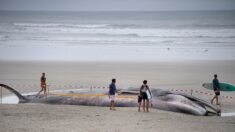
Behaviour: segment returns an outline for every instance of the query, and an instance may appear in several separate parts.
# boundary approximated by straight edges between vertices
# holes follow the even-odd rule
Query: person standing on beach
[[[116,83],[116,79],[112,79],[112,81],[110,85],[109,86],[109,97],[111,101],[110,104],[110,110],[115,110],[115,93],[117,92],[116,88],[116,84],[114,83]]]
[[[41,80],[40,78],[41,84],[41,89],[38,94],[39,96],[41,92],[44,91],[44,95],[46,95],[46,80],[45,73],[42,73]]]
[[[219,80],[217,78],[217,74],[214,75],[213,83],[213,87],[215,94],[216,95],[212,98],[211,103],[212,105],[214,100],[215,98],[216,100],[216,105],[219,105],[218,100],[218,96],[220,95],[220,91]]]
[[[140,95],[142,96],[143,102],[143,111],[145,112],[149,112],[149,100],[148,93],[150,97],[151,95],[151,93],[148,85],[147,84],[147,80],[145,80],[144,79],[143,84],[140,89]],[[141,102],[140,100],[139,106],[139,110],[140,112],[140,108]]]
[[[141,111],[140,109],[143,97],[143,94],[140,89],[138,97],[138,104],[139,104],[138,108],[138,112],[142,112]]]

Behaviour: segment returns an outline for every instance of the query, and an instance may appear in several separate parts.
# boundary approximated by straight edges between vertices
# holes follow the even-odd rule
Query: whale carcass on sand
[[[109,97],[106,90],[102,89],[92,90],[88,89],[78,90],[71,90],[68,92],[59,93],[57,92],[52,92],[46,96],[40,95],[41,96],[34,95],[30,95],[24,96],[11,87],[4,84],[0,84],[0,87],[4,87],[16,95],[19,99],[19,103],[33,103],[56,104],[76,105],[99,106],[109,106],[110,102]],[[151,89],[152,97],[151,102],[152,108],[154,108],[169,111],[184,113],[195,115],[203,116],[210,115],[220,115],[220,111],[218,108],[203,100],[186,94],[179,93],[175,93],[158,89]],[[120,89],[119,94],[116,99],[116,107],[138,107],[137,97],[138,93],[138,89]]]

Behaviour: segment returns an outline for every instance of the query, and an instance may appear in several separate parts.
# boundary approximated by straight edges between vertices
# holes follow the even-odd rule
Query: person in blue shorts
[[[115,93],[117,92],[116,88],[116,84],[114,83],[116,83],[116,79],[112,79],[112,81],[110,85],[109,86],[109,97],[111,101],[110,106],[110,110],[115,110]]]

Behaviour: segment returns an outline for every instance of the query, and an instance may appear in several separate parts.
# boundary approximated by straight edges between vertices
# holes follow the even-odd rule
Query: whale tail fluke
[[[21,102],[22,103],[27,101],[28,99],[23,96],[17,91],[9,86],[4,84],[0,84],[0,87],[2,87],[8,90],[13,93],[19,98],[19,102]]]

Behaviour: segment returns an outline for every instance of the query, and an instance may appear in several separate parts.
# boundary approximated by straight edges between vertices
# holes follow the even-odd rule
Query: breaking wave
[[[64,27],[79,28],[102,28],[107,27],[110,25],[108,24],[68,24],[52,23],[13,23],[14,26],[29,27],[46,27],[44,28],[49,27],[47,28],[52,27]]]

